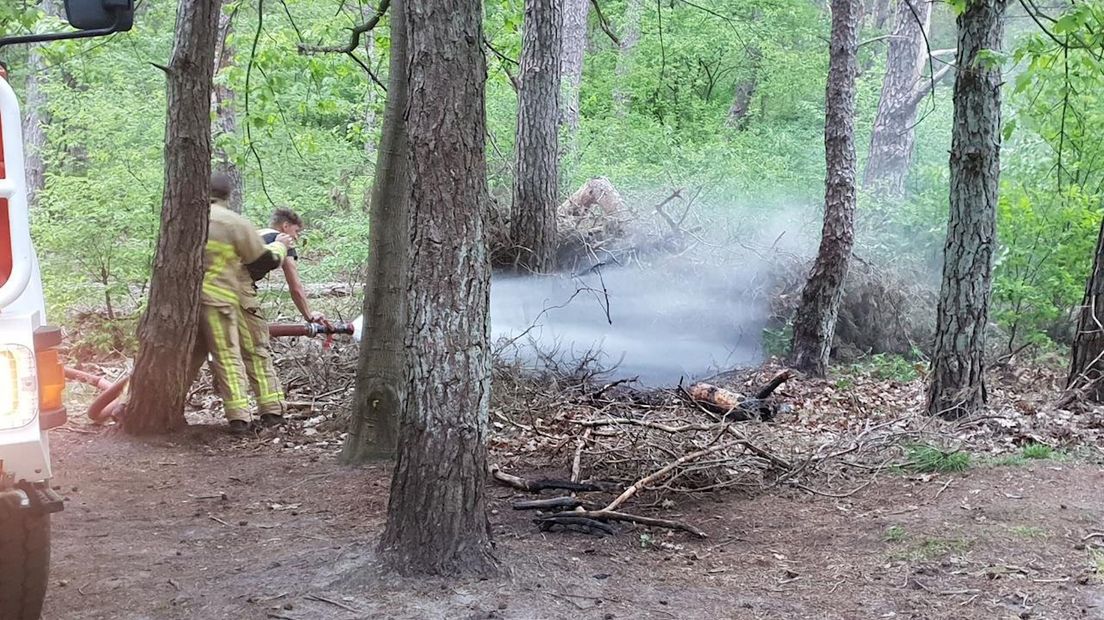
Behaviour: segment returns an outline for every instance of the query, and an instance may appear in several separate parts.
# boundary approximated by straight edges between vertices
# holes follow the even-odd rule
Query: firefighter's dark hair
[[[286,207],[279,207],[272,214],[270,224],[273,228],[277,228],[281,225],[286,223],[296,226],[302,227],[303,223],[302,218],[294,211]]]
[[[223,173],[216,173],[212,175],[210,182],[210,196],[212,200],[218,200],[229,201],[231,197],[233,184],[229,176]]]

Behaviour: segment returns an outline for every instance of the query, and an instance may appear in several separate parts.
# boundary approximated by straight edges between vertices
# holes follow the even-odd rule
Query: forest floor
[[[1104,473],[1099,466],[1073,457],[978,466],[957,474],[888,474],[848,498],[833,499],[784,488],[767,493],[718,493],[679,502],[662,516],[687,520],[709,533],[704,541],[679,532],[620,525],[618,534],[601,538],[573,532],[539,532],[528,514],[509,508],[518,493],[498,486],[490,488],[492,527],[502,576],[484,581],[401,579],[380,570],[373,550],[384,524],[389,475],[386,467],[344,468],[335,461],[336,443],[299,444],[300,429],[242,439],[229,436],[217,425],[194,425],[185,435],[159,440],[131,439],[114,430],[82,426],[78,420],[52,434],[56,482],[67,505],[53,520],[53,566],[45,619],[226,618],[580,618],[1104,618],[1104,553],[1096,548],[1104,529]]]

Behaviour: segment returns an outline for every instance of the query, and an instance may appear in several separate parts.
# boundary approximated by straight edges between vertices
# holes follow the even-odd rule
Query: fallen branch
[[[628,522],[648,526],[679,530],[687,532],[699,538],[707,538],[708,536],[705,532],[693,526],[680,522],[671,520],[640,516],[606,509],[595,511],[585,511],[577,510],[567,513],[559,513],[539,518],[538,520],[550,520],[569,516],[596,521],[613,521]]]
[[[553,525],[559,525],[573,529],[582,529],[586,533],[592,533],[596,531],[611,535],[616,533],[614,529],[605,523],[598,520],[580,516],[583,513],[575,512],[570,512],[566,513],[561,513],[539,517],[533,520],[538,524],[541,531],[549,531]]]
[[[520,501],[512,504],[513,510],[573,510],[579,507],[589,510],[597,508],[596,506],[574,497],[566,496],[537,500]]]
[[[508,474],[500,470],[497,465],[492,465],[489,472],[493,479],[507,486],[523,491],[535,493],[550,489],[565,490],[576,492],[611,492],[612,486],[604,483],[592,483],[550,479],[530,480]]]
[[[607,513],[615,510],[639,491],[645,487],[668,475],[677,468],[682,465],[702,457],[736,445],[741,442],[718,443],[704,449],[684,455],[648,476],[639,480],[631,485],[600,512]]]

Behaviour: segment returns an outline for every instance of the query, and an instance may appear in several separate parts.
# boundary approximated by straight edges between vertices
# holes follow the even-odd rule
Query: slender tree
[[[982,407],[986,399],[984,376],[985,331],[988,321],[995,242],[995,223],[1000,171],[1001,67],[986,53],[1000,50],[1003,27],[1004,0],[971,0],[957,19],[958,39],[957,72],[954,90],[954,120],[950,161],[950,212],[945,245],[942,283],[937,312],[935,345],[932,357],[928,402],[928,413],[951,418],[972,414]]]
[[[487,73],[483,53],[482,3],[477,0],[409,0],[406,13],[410,84],[405,118],[409,143],[411,266],[407,283],[410,332],[406,342],[410,371],[382,551],[398,572],[449,575],[470,573],[485,574],[494,570],[484,495],[490,378],[489,323],[488,319],[490,264],[485,244],[485,219],[489,197],[486,182],[484,87]]]
[[[44,156],[46,145],[46,126],[48,122],[47,99],[41,83],[46,79],[46,60],[39,46],[34,46],[29,50],[26,75],[23,127],[26,183],[29,207],[34,208],[37,204],[38,195],[45,187],[46,164]],[[56,9],[53,0],[41,0],[40,10],[46,15],[55,15]]]
[[[561,111],[560,122],[564,138],[563,151],[568,154],[574,154],[580,118],[580,92],[587,36],[587,19],[590,7],[589,0],[561,0],[563,9],[561,71],[562,94],[560,102]]]
[[[832,0],[830,58],[826,96],[825,141],[827,167],[824,222],[818,254],[802,293],[801,303],[795,316],[793,330],[792,362],[795,367],[816,376],[826,375],[834,330],[843,291],[843,282],[848,271],[854,239],[854,216],[856,201],[856,158],[854,140],[858,31],[861,14],[860,0]]]
[[[224,137],[233,138],[237,131],[237,114],[234,105],[234,91],[225,82],[216,82],[213,89],[215,114],[213,132],[213,137],[216,141]],[[233,21],[238,9],[236,4],[228,4],[223,7],[219,17],[217,45],[214,71],[216,76],[233,66],[235,51],[230,42],[233,32]],[[240,169],[223,147],[214,147],[216,169],[228,175],[234,185],[230,203],[230,208],[238,213],[242,212],[244,188],[243,176]]]
[[[896,197],[903,194],[911,160],[915,139],[915,127],[918,108],[933,86],[949,74],[952,65],[937,59],[930,63],[926,38],[930,23],[933,3],[928,0],[899,0],[895,25],[888,47],[886,71],[873,130],[863,184],[865,189],[874,190],[888,197]],[[938,65],[935,73],[925,78],[921,78],[924,69],[930,65]],[[936,50],[935,54],[940,55],[955,50]]]
[[[128,433],[143,434],[168,432],[185,425],[184,410],[190,354],[197,334],[200,291],[203,274],[203,249],[207,234],[211,164],[211,137],[210,104],[218,16],[221,0],[181,0],[177,12],[175,41],[169,66],[164,68],[168,81],[168,108],[165,135],[165,182],[159,234],[153,267],[148,304],[140,322],[138,333],[140,345],[131,382],[132,391],[124,419],[124,428]]]
[[[635,49],[640,39],[644,0],[628,0],[625,10],[624,19],[614,76],[613,103],[615,115],[624,117],[627,113],[631,102],[631,92],[627,79],[632,69]]]
[[[560,91],[561,28],[563,19],[563,0],[526,0],[522,51],[519,74],[519,95],[515,152],[516,158],[511,215],[511,236],[516,252],[515,265],[517,269],[537,273],[546,273],[554,267],[558,186],[558,130],[557,115]]]
[[[351,464],[394,457],[400,416],[403,408],[407,385],[406,335],[407,331],[407,281],[410,265],[408,145],[403,116],[407,106],[408,62],[405,0],[390,0],[390,60],[387,96],[370,205],[370,249],[366,277],[363,310],[365,334],[361,341],[353,414],[349,431],[341,456],[343,462]]]

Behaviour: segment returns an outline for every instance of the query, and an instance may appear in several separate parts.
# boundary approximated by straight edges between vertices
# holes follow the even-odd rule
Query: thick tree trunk
[[[30,208],[36,207],[38,194],[45,188],[45,176],[46,168],[44,156],[46,145],[45,127],[48,122],[47,98],[41,84],[46,78],[46,63],[39,46],[34,46],[29,51],[26,74],[23,127],[25,168],[28,204]],[[42,0],[40,7],[44,14],[54,16],[57,10],[52,0]]]
[[[824,222],[819,250],[811,272],[802,293],[802,300],[794,319],[792,361],[795,367],[814,376],[826,375],[834,330],[854,241],[854,221],[856,202],[856,158],[854,140],[858,32],[861,15],[860,0],[831,0],[832,26],[826,96],[825,143],[827,167]]]
[[[575,153],[580,119],[580,92],[587,35],[587,18],[590,5],[588,0],[561,0],[564,13],[562,27],[562,53],[560,59],[561,87],[562,91],[560,102],[561,114],[561,129],[564,140],[563,153],[571,155]]]
[[[411,363],[386,527],[380,548],[392,567],[400,572],[444,575],[483,574],[494,571],[485,499],[490,366],[488,306],[490,267],[485,244],[485,217],[489,198],[486,183],[484,90],[486,71],[483,49],[482,6],[479,0],[411,0],[407,5],[407,41],[409,53],[409,101],[405,118],[409,143],[411,268],[407,282],[411,332],[407,336],[407,360]]]
[[[982,51],[1000,51],[1004,0],[973,0],[958,18],[958,69],[954,89],[954,121],[950,162],[950,206],[941,291],[937,310],[936,333],[928,396],[928,413],[953,418],[977,412],[985,402],[984,366],[985,332],[988,320],[995,241],[995,221],[999,182],[1001,106],[1001,73],[999,65],[982,56]]]
[[[628,77],[632,69],[635,48],[639,42],[644,0],[628,0],[625,11],[624,22],[620,38],[621,42],[615,67],[615,77],[613,95],[613,105],[615,116],[624,117],[628,112],[631,102],[631,90],[628,83]]]
[[[213,89],[215,113],[213,140],[233,139],[237,130],[237,116],[234,104],[234,93],[226,84],[215,84]],[[234,48],[228,44],[228,38],[233,32],[233,19],[237,10],[227,5],[221,13],[219,18],[217,47],[215,63],[215,75],[219,74],[233,65],[234,59]],[[217,146],[214,151],[215,157],[215,168],[220,172],[227,174],[234,185],[229,206],[236,212],[241,213],[244,199],[244,185],[242,173],[237,165],[223,148]]]
[[[876,118],[871,137],[870,150],[864,176],[864,189],[877,191],[886,196],[895,197],[903,194],[915,141],[915,120],[918,107],[928,87],[918,83],[928,55],[924,37],[929,27],[933,2],[926,0],[899,0],[895,27],[888,48],[886,69]]]
[[[407,384],[406,335],[408,326],[406,304],[408,270],[410,266],[408,143],[403,121],[408,99],[408,65],[406,31],[406,0],[390,0],[390,59],[388,91],[371,199],[369,252],[363,308],[365,335],[361,340],[353,413],[349,431],[341,455],[342,463],[353,464],[394,457],[398,434],[398,424],[404,404]],[[373,91],[376,85],[369,83],[367,88]]]
[[[1071,364],[1067,384],[1067,389],[1084,391],[1084,396],[1094,402],[1104,402],[1104,268],[1104,221],[1102,221],[1091,273],[1087,284],[1071,355]]]
[[[511,239],[516,252],[515,269],[544,274],[553,268],[556,248],[556,212],[558,188],[558,128],[556,120],[560,90],[559,58],[561,51],[562,0],[526,0],[522,55],[519,68],[519,97],[515,154],[516,158],[511,215]]]
[[[149,300],[138,329],[139,349],[131,383],[133,389],[124,418],[124,430],[135,435],[166,432],[185,426],[184,409],[187,390],[187,370],[198,327],[198,312],[203,269],[203,253],[207,232],[209,209],[209,180],[211,172],[211,140],[210,105],[217,22],[221,0],[182,0],[178,6],[174,47],[168,70],[168,109],[165,136],[165,183],[159,235],[152,273]]]

